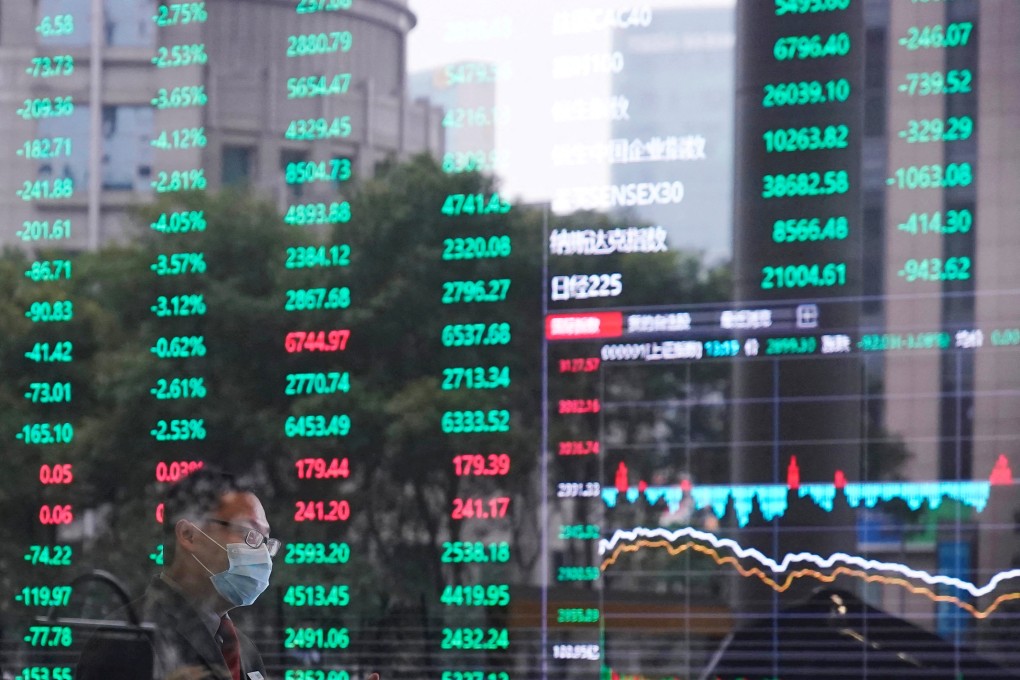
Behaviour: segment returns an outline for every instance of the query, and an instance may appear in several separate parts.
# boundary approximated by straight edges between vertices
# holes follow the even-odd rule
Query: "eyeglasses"
[[[278,539],[268,537],[256,530],[248,527],[217,518],[211,517],[205,517],[204,520],[210,522],[223,526],[235,528],[245,532],[244,543],[253,549],[258,548],[265,544],[269,553],[270,557],[275,557],[283,543]]]

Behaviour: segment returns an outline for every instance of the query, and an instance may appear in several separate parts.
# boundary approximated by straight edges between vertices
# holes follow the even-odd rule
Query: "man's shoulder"
[[[144,595],[109,613],[104,620],[90,635],[80,654],[76,674],[76,680],[123,680],[152,677],[153,657],[153,641],[158,624],[147,620],[143,615],[148,597],[148,588]]]
[[[135,608],[141,621],[164,625],[185,616],[193,617],[194,611],[184,596],[168,583],[157,576],[150,582],[143,595],[135,601]]]
[[[168,646],[175,648],[179,629],[190,624],[185,621],[189,607],[185,599],[170,586],[156,577],[150,583],[142,595],[108,614],[104,622],[95,629],[83,648],[78,665],[78,680],[151,677],[151,670],[156,659],[164,656]]]
[[[217,679],[222,677],[222,656],[218,645],[201,616],[173,585],[157,577],[149,585],[144,594],[111,616],[110,625],[101,627],[93,634],[82,653],[78,669],[78,680],[134,680],[151,677],[166,677],[175,669],[188,668],[193,674],[186,677]],[[238,630],[242,665],[246,672],[259,671],[265,678],[265,667],[256,647],[249,637]]]

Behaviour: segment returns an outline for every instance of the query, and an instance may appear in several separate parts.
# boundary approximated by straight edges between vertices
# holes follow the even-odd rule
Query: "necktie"
[[[217,632],[217,639],[220,641],[221,649],[225,662],[233,680],[241,680],[241,669],[239,647],[239,642],[235,626],[229,618],[225,616],[221,618],[221,624]]]

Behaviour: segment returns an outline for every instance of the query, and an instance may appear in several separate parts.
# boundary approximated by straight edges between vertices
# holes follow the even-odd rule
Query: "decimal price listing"
[[[80,197],[82,188],[71,176],[42,176],[42,165],[60,167],[88,151],[72,143],[69,117],[75,114],[77,102],[69,84],[80,65],[60,42],[85,30],[81,16],[67,10],[72,3],[51,3],[50,14],[40,14],[34,28],[38,45],[37,54],[20,63],[25,75],[47,93],[13,103],[7,113],[28,122],[33,133],[18,141],[10,165],[15,178],[8,198],[18,203],[18,211],[25,216],[12,231],[17,239],[38,253],[25,268],[21,279],[29,297],[22,310],[36,333],[41,326],[49,329],[47,341],[25,342],[19,351],[25,374],[18,386],[22,399],[12,410],[17,428],[10,443],[35,451],[40,462],[34,467],[31,478],[18,480],[28,488],[36,488],[37,505],[33,508],[35,529],[29,536],[30,545],[20,546],[31,582],[17,584],[12,601],[37,617],[54,608],[65,608],[72,595],[68,570],[74,566],[74,546],[50,542],[58,529],[76,521],[73,495],[77,483],[75,461],[68,451],[75,440],[77,423],[72,416],[79,388],[73,379],[74,343],[66,338],[74,333],[77,309],[68,289],[79,275],[71,240],[81,236],[66,204]],[[13,632],[36,658],[70,647],[76,640],[71,627],[56,625],[31,625]],[[20,667],[17,680],[70,680],[73,676],[70,666]]]
[[[977,156],[978,111],[977,26],[972,21],[948,21],[944,9],[922,2],[913,14],[913,22],[898,34],[890,49],[892,62],[904,65],[892,79],[889,96],[892,105],[919,111],[914,117],[898,120],[890,136],[886,188],[897,209],[889,211],[887,229],[899,255],[888,259],[888,276],[897,285],[916,290],[942,286],[957,290],[974,286],[976,260],[971,257],[978,221],[973,203],[977,192],[977,166],[969,161]]]
[[[277,95],[283,109],[277,133],[299,155],[279,167],[288,198],[280,217],[288,240],[276,254],[285,283],[278,299],[278,313],[291,320],[293,330],[284,335],[280,391],[293,407],[282,423],[283,433],[292,448],[292,468],[297,490],[288,531],[292,541],[283,548],[282,561],[294,567],[280,597],[287,627],[284,640],[285,649],[334,652],[356,646],[356,630],[347,626],[346,611],[357,604],[357,594],[346,581],[345,565],[352,559],[352,546],[342,540],[346,525],[359,511],[343,494],[358,479],[360,460],[347,452],[347,437],[359,427],[347,408],[361,387],[349,353],[359,351],[358,338],[345,323],[361,301],[356,277],[358,253],[343,236],[357,217],[345,195],[356,176],[355,162],[338,151],[337,145],[360,135],[349,94],[359,75],[347,71],[352,55],[363,49],[348,12],[359,0],[290,0],[290,32],[272,47],[287,64]],[[350,680],[350,672],[337,668],[326,670],[293,667],[283,673],[290,680]],[[326,565],[331,582],[309,582],[320,578]],[[314,410],[301,407],[314,402]]]
[[[502,225],[513,206],[500,193],[448,193],[435,208],[448,230],[436,245],[436,266],[449,274],[436,294],[435,302],[445,321],[437,341],[445,364],[435,382],[450,403],[477,405],[471,410],[454,407],[442,411],[437,426],[448,442],[458,495],[450,499],[450,524],[489,525],[498,536],[514,508],[511,497],[501,492],[510,479],[514,456],[506,451],[505,435],[513,430],[514,414],[506,406],[514,375],[509,360],[514,337],[507,309],[515,294],[514,281],[505,275],[514,251],[513,237]],[[488,610],[509,607],[512,595],[509,585],[500,581],[513,554],[513,546],[507,541],[446,541],[440,553],[440,572],[451,577],[436,596],[446,611],[446,626],[436,651],[461,658],[478,656],[478,664],[484,663],[484,652],[510,648],[511,640],[507,628],[467,627],[501,615]],[[449,173],[461,172],[468,167],[487,167],[496,156],[496,150],[486,150],[457,161],[448,153],[442,168]],[[490,667],[476,673],[482,678],[508,675],[504,669]],[[442,676],[475,677],[476,672],[447,670]],[[467,395],[477,395],[469,403],[462,400]],[[486,114],[470,118],[476,123]]]
[[[208,223],[204,211],[175,208],[175,203],[186,192],[203,192],[210,186],[203,162],[208,140],[202,118],[209,100],[202,74],[211,62],[201,27],[210,20],[207,2],[160,2],[151,18],[158,36],[148,62],[160,72],[159,87],[153,89],[149,103],[153,110],[154,128],[150,142],[156,168],[148,185],[154,195],[162,196],[167,207],[149,225],[159,250],[146,270],[162,294],[153,297],[146,310],[157,332],[148,351],[158,361],[148,392],[158,415],[147,432],[159,459],[152,462],[155,480],[161,485],[173,484],[203,467],[202,448],[209,435],[203,407],[216,397],[216,384],[204,375],[210,348],[202,331],[204,319],[217,313],[204,293],[205,280],[216,264],[207,259],[205,250],[184,250],[175,245],[182,234],[201,234],[216,227]],[[148,557],[159,566],[163,563],[163,552],[158,537],[152,537],[156,548]],[[162,505],[156,507],[156,520],[162,522]]]
[[[576,521],[591,519],[600,509],[597,504],[601,489],[600,481],[589,481],[597,460],[592,459],[600,450],[598,439],[601,435],[598,422],[591,417],[603,411],[598,392],[593,389],[592,374],[600,371],[601,363],[599,357],[587,356],[582,349],[577,355],[557,357],[549,363],[550,398],[547,409],[549,421],[556,423],[555,428],[579,438],[575,441],[550,441],[548,448],[559,453],[553,460],[551,477],[555,484],[555,497],[563,503],[561,512],[563,518]],[[600,609],[582,615],[551,605],[546,617],[555,623],[550,632],[550,652],[570,641],[597,642],[590,629],[581,628],[577,624],[601,621]],[[549,581],[559,582],[559,588],[587,587],[602,574],[598,567],[575,562],[572,566],[550,567]],[[599,525],[586,524],[548,525],[547,530],[551,542],[569,542],[598,539],[600,535]],[[591,552],[586,550],[570,551],[576,562]]]
[[[857,239],[854,213],[848,209],[861,189],[855,172],[862,128],[854,103],[860,95],[853,58],[861,49],[857,0],[774,0],[748,11],[759,16],[769,37],[767,52],[763,49],[754,70],[761,83],[761,97],[756,106],[748,104],[755,119],[762,121],[758,146],[750,153],[759,190],[757,199],[747,199],[770,237],[762,239],[758,250],[759,290],[782,298],[806,288],[812,297],[833,295],[857,282],[857,272],[844,261],[828,259],[847,248],[839,242]]]

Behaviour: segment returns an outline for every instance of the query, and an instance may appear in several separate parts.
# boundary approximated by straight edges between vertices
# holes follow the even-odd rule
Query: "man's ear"
[[[195,552],[196,543],[198,532],[196,527],[188,520],[182,519],[175,524],[175,535],[177,547],[182,548],[191,554]]]

